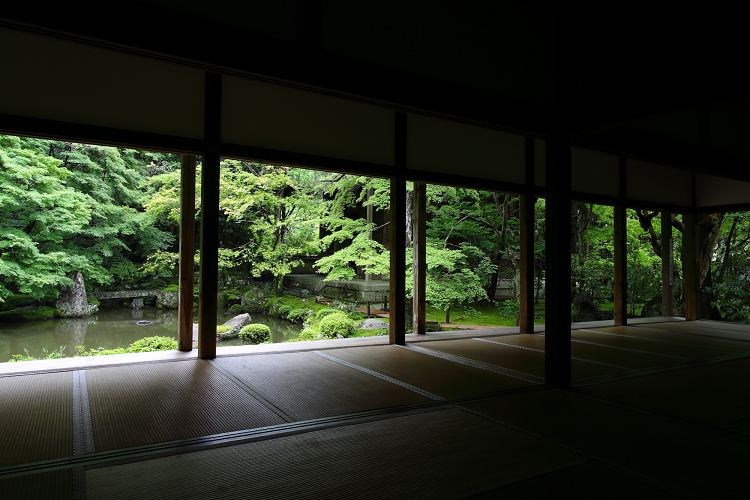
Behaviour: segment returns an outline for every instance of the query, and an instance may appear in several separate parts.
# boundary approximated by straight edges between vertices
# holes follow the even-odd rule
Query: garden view
[[[102,354],[176,348],[176,306],[181,162],[180,155],[11,136],[0,137],[0,361]],[[341,282],[389,283],[389,180],[225,159],[221,164],[219,244],[219,335],[224,345],[385,334],[388,324],[386,300],[364,300]],[[427,185],[427,317],[429,330],[516,325],[518,291],[519,205],[517,195],[437,185]],[[701,215],[701,284],[704,316],[732,321],[749,321],[747,276],[750,262],[744,249],[750,242],[750,219],[745,212]],[[611,318],[613,294],[613,207],[576,202],[571,206],[572,242],[571,322]],[[660,238],[658,211],[628,209],[628,303],[631,316],[661,316],[661,258],[670,254]],[[544,323],[545,205],[541,198],[536,202],[534,264],[536,323]],[[68,318],[58,305],[60,293],[71,285],[78,272],[84,282],[91,314],[83,318]],[[681,217],[673,214],[675,305],[679,316],[681,301]],[[408,298],[411,286],[411,190],[407,194],[406,249]],[[137,291],[150,291],[142,297],[110,298],[101,292]],[[200,184],[196,186],[196,235],[201,225]],[[308,286],[300,276],[322,275],[321,284]],[[242,313],[248,316],[242,324],[220,325]],[[363,324],[369,307],[370,313],[386,313]],[[195,257],[196,283],[199,259]]]

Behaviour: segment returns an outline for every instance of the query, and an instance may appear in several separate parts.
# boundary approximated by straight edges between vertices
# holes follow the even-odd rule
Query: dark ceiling
[[[579,145],[745,179],[749,176],[750,97],[745,81],[747,40],[738,15],[706,9],[636,9],[634,5],[589,9],[552,6],[546,2],[399,0],[356,2],[341,0],[298,0],[238,1],[155,0],[149,1],[67,2],[56,8],[41,8],[33,2],[6,4],[0,14],[0,23],[150,53],[224,71],[260,76],[386,103],[395,107],[449,115],[535,136],[568,135]]]

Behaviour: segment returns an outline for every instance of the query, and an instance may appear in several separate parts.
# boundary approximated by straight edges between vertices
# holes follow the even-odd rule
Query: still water
[[[176,338],[178,321],[177,311],[145,308],[135,313],[131,308],[116,306],[100,306],[99,312],[87,318],[61,319],[27,322],[0,322],[0,362],[6,362],[15,354],[24,354],[24,348],[34,357],[43,357],[43,348],[50,352],[62,348],[66,356],[73,356],[76,352],[75,346],[85,345],[87,349],[110,349],[127,346],[138,339],[154,336],[163,336]],[[251,323],[267,324],[272,330],[272,342],[282,342],[298,337],[303,325],[259,314],[251,316]],[[219,342],[217,346],[243,345],[239,339],[232,339]],[[218,324],[222,324],[234,316],[220,311],[217,319]],[[137,325],[136,321],[150,321],[154,324],[141,326]],[[193,321],[197,322],[197,315]]]

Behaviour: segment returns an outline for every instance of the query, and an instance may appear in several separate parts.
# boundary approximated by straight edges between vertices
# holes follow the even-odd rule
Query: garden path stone
[[[361,329],[373,330],[378,329],[384,329],[389,327],[389,324],[387,322],[377,319],[371,318],[363,321],[362,322],[359,327]]]

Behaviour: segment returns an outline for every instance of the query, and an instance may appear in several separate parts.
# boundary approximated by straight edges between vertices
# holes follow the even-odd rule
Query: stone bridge
[[[86,294],[97,297],[99,299],[114,299],[137,298],[152,296],[155,296],[163,292],[160,290],[122,290],[124,291],[101,292],[90,292]]]

